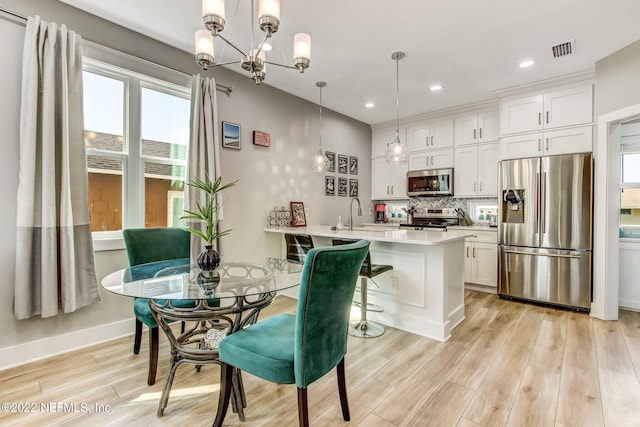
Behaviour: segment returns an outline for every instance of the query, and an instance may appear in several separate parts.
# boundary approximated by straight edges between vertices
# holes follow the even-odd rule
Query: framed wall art
[[[222,121],[222,147],[226,148],[230,148],[240,150],[240,145],[241,141],[240,136],[240,125],[228,122]]]
[[[325,195],[328,196],[335,196],[335,177],[331,176],[325,176]]]
[[[253,144],[256,145],[265,147],[269,147],[270,145],[270,134],[266,132],[258,131],[253,131]]]
[[[338,178],[338,196],[341,196],[346,197],[348,193],[347,186],[347,178],[340,178],[342,177]]]
[[[335,166],[336,168],[335,161],[335,156],[336,156],[334,152],[326,151],[325,150],[325,155],[328,160],[327,169],[328,172],[335,172]]]
[[[338,172],[343,174],[347,174],[348,172],[348,156],[340,154],[338,156]]]
[[[358,180],[356,179],[350,179],[349,182],[349,196],[352,197],[358,197]]]
[[[291,218],[292,226],[295,227],[306,226],[306,219],[303,202],[290,202]]]
[[[354,156],[349,156],[349,174],[356,175],[358,175],[358,157]]]

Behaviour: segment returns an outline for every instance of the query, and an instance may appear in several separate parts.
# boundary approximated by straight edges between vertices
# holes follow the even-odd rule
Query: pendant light
[[[318,152],[313,156],[312,161],[312,168],[313,172],[318,174],[324,172],[328,165],[328,160],[322,150],[322,89],[327,86],[327,83],[323,81],[319,81],[315,84],[320,90],[320,106],[319,137],[319,145]]]
[[[394,142],[390,143],[385,153],[385,157],[388,163],[395,165],[408,162],[408,151],[407,146],[400,141],[399,124],[399,61],[405,56],[404,52],[394,52],[391,56],[392,59],[396,61],[396,126]]]

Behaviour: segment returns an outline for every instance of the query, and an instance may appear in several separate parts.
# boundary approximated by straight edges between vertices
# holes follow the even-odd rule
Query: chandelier
[[[396,127],[394,140],[388,147],[385,153],[385,157],[388,163],[396,165],[407,162],[408,158],[408,151],[407,146],[400,141],[399,124],[399,61],[405,56],[404,52],[394,52],[391,56],[392,59],[396,61]]]
[[[251,0],[251,48],[247,53],[239,48],[221,34],[225,26],[225,9],[224,0],[202,0],[202,11],[204,23],[207,29],[197,30],[195,34],[195,58],[199,65],[206,71],[210,65],[218,66],[239,63],[243,69],[249,72],[252,78],[258,86],[266,77],[266,63],[282,67],[297,70],[302,73],[310,66],[310,51],[311,37],[305,33],[299,33],[294,35],[294,44],[293,65],[286,65],[267,61],[265,55],[265,44],[272,35],[278,31],[280,20],[280,0],[258,0],[258,23],[260,30],[264,32],[264,38],[254,49],[254,26],[255,0]],[[221,63],[215,63],[214,46],[214,37],[219,38],[238,52],[241,56],[240,60]]]
[[[312,169],[314,173],[322,173],[327,167],[329,161],[325,154],[323,153],[322,148],[322,89],[327,86],[327,83],[323,81],[317,81],[316,84],[320,91],[320,112],[319,129],[319,145],[318,152],[313,156],[312,161]]]

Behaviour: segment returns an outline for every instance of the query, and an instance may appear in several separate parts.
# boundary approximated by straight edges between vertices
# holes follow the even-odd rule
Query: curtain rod
[[[24,24],[29,19],[25,16],[7,9],[1,6],[0,7],[0,12],[4,13],[13,17],[22,20]],[[233,90],[233,86],[224,85],[216,83],[216,89],[225,93],[229,97]],[[183,71],[152,61],[148,61],[156,65],[184,74],[188,74]],[[88,39],[87,40],[93,43],[100,44]]]

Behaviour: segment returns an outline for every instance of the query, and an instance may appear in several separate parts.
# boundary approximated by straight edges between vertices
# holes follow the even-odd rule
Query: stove
[[[454,225],[459,225],[459,220],[455,208],[435,208],[431,209],[425,208],[416,208],[415,213],[413,214],[411,222],[399,224],[401,228],[408,228],[416,230],[433,230],[447,231],[447,226]]]

